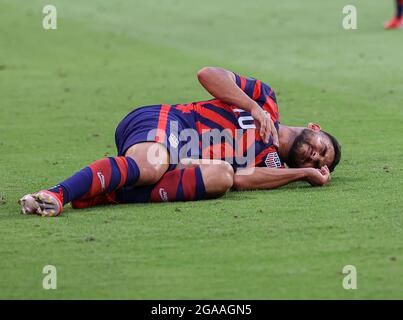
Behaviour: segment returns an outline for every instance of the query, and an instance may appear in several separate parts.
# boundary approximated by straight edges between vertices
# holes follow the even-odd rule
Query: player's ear
[[[307,127],[312,130],[316,132],[322,131],[321,130],[321,128],[319,124],[313,123],[309,123]]]

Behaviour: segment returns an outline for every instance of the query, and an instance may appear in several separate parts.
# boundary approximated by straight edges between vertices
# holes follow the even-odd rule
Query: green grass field
[[[308,0],[280,1],[189,0],[105,1],[52,0],[58,11],[58,30],[42,29],[42,8],[48,1],[0,0],[0,299],[7,299],[177,299],[264,299],[309,298],[320,299],[403,298],[403,186],[403,109],[402,76],[403,30],[385,32],[381,24],[392,15],[392,1],[361,0],[339,1]],[[343,147],[343,158],[330,186],[314,189],[300,182],[274,191],[232,192],[220,200],[184,203],[127,205],[75,211],[68,207],[60,218],[48,218],[20,215],[17,200],[23,195],[55,184],[96,159],[115,153],[114,130],[120,119],[134,107],[149,104],[197,101],[209,97],[198,84],[195,74],[204,65],[216,65],[266,81],[277,90],[282,123],[302,126],[313,120],[338,137]],[[342,7],[347,4],[356,4],[358,12],[358,30],[347,31],[342,28]],[[42,268],[49,264],[56,266],[58,274],[58,290],[44,290]],[[350,264],[357,267],[358,290],[344,290],[342,268]]]

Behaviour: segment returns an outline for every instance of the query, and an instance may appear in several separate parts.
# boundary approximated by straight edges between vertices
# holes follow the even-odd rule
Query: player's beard
[[[312,131],[308,129],[304,129],[295,139],[289,151],[287,165],[291,168],[297,168],[302,167],[302,166],[304,162],[303,156],[304,158],[303,146],[306,145],[313,133]]]

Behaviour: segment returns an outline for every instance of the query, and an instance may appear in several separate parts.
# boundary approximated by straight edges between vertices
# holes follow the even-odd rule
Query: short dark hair
[[[331,140],[334,150],[334,159],[332,163],[329,168],[330,171],[333,172],[335,168],[339,163],[341,158],[341,146],[335,137],[328,133],[324,131],[321,131]]]

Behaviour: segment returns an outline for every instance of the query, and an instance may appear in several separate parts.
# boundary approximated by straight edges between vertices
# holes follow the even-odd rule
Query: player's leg
[[[208,164],[201,164],[190,167],[179,169],[175,169],[180,172],[183,172],[181,182],[182,186],[178,185],[183,189],[188,189],[188,193],[183,195],[179,192],[171,192],[169,199],[169,201],[184,201],[208,199],[218,198],[224,195],[233,186],[234,172],[232,167],[228,162],[217,160]],[[193,196],[194,192],[193,190],[198,191],[198,181],[193,182],[193,177],[189,174],[190,178],[186,180],[186,173],[193,169],[196,173],[199,169],[201,177],[200,177],[204,187],[204,192],[201,192],[197,198]],[[165,186],[168,188],[171,184],[169,177],[170,172],[168,172],[158,183],[154,189],[154,194],[157,189]],[[163,199],[159,200],[158,197],[152,197],[150,201],[155,202],[162,201]]]
[[[403,0],[395,0],[396,2],[396,13],[393,18],[389,21],[385,23],[384,27],[387,29],[394,29],[403,27]]]
[[[396,0],[397,4],[397,7],[396,16],[398,19],[402,19],[403,17],[403,0]]]
[[[139,177],[136,186],[150,185],[155,183],[160,180],[163,175],[168,169],[170,163],[169,154],[166,146],[160,143],[152,142],[142,142],[144,143],[139,143],[132,146],[125,152],[125,157],[131,158],[137,163],[141,164],[141,168]]]
[[[171,201],[192,201],[206,199],[217,198],[223,195],[232,187],[234,174],[232,167],[226,162],[219,160],[215,160],[208,164],[201,164],[201,161],[194,161],[179,165],[177,169],[165,173],[161,179],[154,185],[143,187],[125,187],[109,194],[86,199],[73,201],[71,206],[75,209],[81,209],[99,205],[126,203],[137,203]]]
[[[203,181],[205,188],[205,193],[203,199],[213,198],[217,198],[222,196],[232,187],[233,183],[234,176],[234,172],[233,168],[228,162],[220,160],[204,159],[182,159],[177,168],[184,168],[199,167],[201,172]]]
[[[64,205],[72,201],[88,199],[113,193],[113,191],[129,185],[144,185],[156,183],[166,171],[169,165],[169,159],[168,152],[165,146],[161,144],[153,142],[145,142],[130,147],[124,156],[103,158],[94,162],[67,179],[60,183],[55,187],[24,196],[20,201],[23,213],[31,213],[40,214],[46,216],[52,216],[60,214]],[[153,155],[152,159],[148,159],[149,154]]]
[[[188,168],[177,169],[166,173],[163,177],[152,190],[150,200],[152,202],[173,201],[190,201],[217,198],[222,196],[233,186],[233,168],[227,163],[223,161],[215,164],[204,164]]]
[[[231,165],[228,162],[222,161],[220,163],[212,164],[204,164],[200,165],[202,175],[205,186],[206,193],[205,198],[209,199],[221,197],[228,191],[232,188],[234,180],[234,171]]]
[[[216,198],[223,196],[233,185],[234,172],[230,164],[224,161],[215,161],[214,164],[204,164],[181,167],[166,173],[157,184],[147,190],[147,195],[139,193],[139,190],[128,188],[124,188],[116,192],[115,198],[117,202],[122,203],[153,202],[160,202],[191,201]]]

